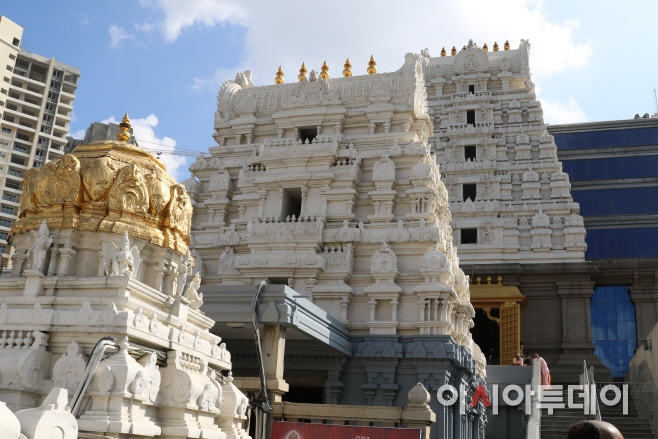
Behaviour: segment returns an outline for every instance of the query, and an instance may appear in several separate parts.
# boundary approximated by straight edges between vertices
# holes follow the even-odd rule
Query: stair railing
[[[587,368],[586,361],[583,359],[583,373],[580,377],[580,384],[583,385],[585,397],[585,401],[589,404],[589,414],[593,416],[597,420],[601,421],[601,415],[597,395],[596,384],[594,380],[594,367]]]

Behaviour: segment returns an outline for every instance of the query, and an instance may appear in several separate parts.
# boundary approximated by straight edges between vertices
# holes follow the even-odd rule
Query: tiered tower
[[[391,73],[376,73],[375,60],[371,57],[366,75],[354,76],[348,60],[342,78],[328,79],[328,68],[307,74],[304,64],[297,81],[286,85],[281,67],[276,74],[275,85],[255,87],[248,71],[225,83],[219,92],[214,135],[218,145],[209,149],[212,157],[201,157],[189,168],[195,177],[185,183],[194,205],[192,244],[200,260],[203,285],[253,285],[263,280],[287,284],[346,325],[355,337],[355,364],[365,368],[369,379],[346,389],[338,402],[360,400],[371,405],[393,405],[400,389],[397,368],[417,371],[418,379],[434,390],[447,381],[472,393],[478,372],[484,376],[484,358],[470,338],[474,310],[469,301],[469,283],[461,268],[452,240],[448,195],[427,139],[434,135],[427,104],[423,56],[407,54],[403,68]],[[486,422],[479,407],[454,428],[482,429]],[[438,430],[452,431],[447,407],[438,408],[446,420]]]
[[[16,413],[21,422],[39,423],[39,430],[56,434],[58,426],[49,424],[51,416],[42,414],[56,406],[63,413],[68,397],[84,388],[87,376],[91,377],[81,405],[70,404],[80,432],[119,437],[148,437],[238,439],[249,438],[243,427],[248,400],[232,383],[230,355],[220,338],[209,332],[215,323],[198,310],[203,298],[197,291],[200,282],[188,249],[192,205],[184,187],[167,174],[165,166],[150,154],[126,142],[130,138],[127,114],[116,141],[103,141],[81,146],[56,160],[27,173],[21,205],[21,218],[13,227],[14,263],[11,276],[0,279],[0,400],[13,410],[38,408],[45,395],[55,406],[42,405],[36,412]],[[94,348],[104,336],[116,340],[115,348],[108,350],[100,363],[92,361]],[[65,431],[77,426],[74,418]]]
[[[426,79],[434,88],[428,99],[432,114],[438,162],[441,166],[442,180],[448,188],[451,211],[453,215],[454,240],[463,263],[499,263],[583,262],[586,248],[583,220],[579,213],[579,205],[572,200],[569,179],[557,157],[553,136],[547,134],[540,103],[536,98],[529,68],[529,42],[523,40],[518,49],[488,52],[471,42],[456,55],[427,58]]]

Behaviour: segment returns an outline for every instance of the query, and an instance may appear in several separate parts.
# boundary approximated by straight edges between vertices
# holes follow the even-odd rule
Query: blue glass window
[[[563,171],[569,174],[570,181],[598,180],[631,178],[658,177],[658,155],[650,156],[624,157],[594,159],[572,160],[567,160],[563,161]]]
[[[641,187],[638,188],[604,189],[588,190],[572,190],[572,196],[575,202],[579,202],[581,210],[580,212],[584,217],[591,216],[636,214],[643,214],[658,213],[658,187]]]
[[[658,144],[658,128],[638,128],[632,129],[612,130],[555,134],[554,137],[558,150],[571,150],[634,146],[651,145]]]
[[[658,257],[658,228],[626,228],[622,229],[599,229],[587,230],[586,241],[588,247],[586,253],[586,259],[640,258],[652,257],[654,258]]]
[[[610,368],[614,377],[623,377],[629,368],[629,362],[633,356],[637,344],[634,307],[631,301],[627,286],[607,286],[595,288],[591,301],[592,338],[596,347],[594,352],[606,367]]]

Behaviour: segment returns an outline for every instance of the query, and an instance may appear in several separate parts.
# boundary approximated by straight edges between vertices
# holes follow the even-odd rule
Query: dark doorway
[[[464,149],[464,159],[467,160],[475,161],[477,157],[476,156],[476,148],[475,144],[470,146],[465,146]]]
[[[500,365],[500,331],[497,321],[490,320],[483,309],[476,309],[476,314],[474,320],[474,326],[472,332],[473,341],[478,344],[483,354],[486,356],[488,364],[493,365]],[[499,309],[492,309],[490,313],[493,318],[499,318]]]
[[[323,396],[324,388],[320,387],[301,387],[289,386],[289,391],[283,395],[282,400],[286,402],[313,404],[324,404]]]
[[[467,110],[467,124],[474,125],[475,123],[475,110]]]
[[[463,200],[465,201],[470,198],[472,202],[476,200],[477,192],[477,184],[464,184],[463,187]]]
[[[475,85],[470,85],[468,86],[469,88],[469,92],[470,94],[474,94],[475,92]]]

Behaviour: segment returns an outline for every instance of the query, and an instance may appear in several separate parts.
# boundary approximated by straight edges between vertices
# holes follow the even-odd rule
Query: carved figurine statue
[[[51,245],[54,237],[49,235],[49,230],[47,226],[46,220],[44,220],[38,230],[34,230],[28,240],[31,245],[26,254],[29,262],[29,269],[41,272],[43,263],[45,259],[47,251]]]
[[[134,244],[131,248],[127,230],[122,238],[121,248],[117,247],[114,242],[110,243],[103,252],[103,261],[106,275],[111,276],[126,276],[135,277],[138,271],[141,262],[139,249]]]
[[[184,296],[190,303],[189,305],[192,309],[196,309],[200,308],[203,303],[203,294],[197,291],[200,287],[201,279],[198,271],[188,286]]]
[[[194,261],[188,249],[181,262],[178,266],[175,271],[176,276],[175,281],[174,295],[178,296],[182,294],[184,290],[187,276],[190,274],[191,270],[194,265]]]

